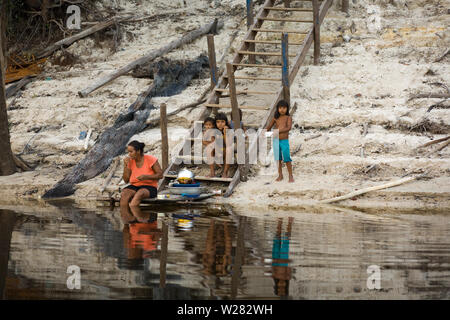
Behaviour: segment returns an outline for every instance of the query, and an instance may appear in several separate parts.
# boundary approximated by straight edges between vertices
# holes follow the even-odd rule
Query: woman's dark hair
[[[215,118],[215,121],[220,120],[224,120],[226,124],[226,126],[230,127],[229,126],[228,119],[225,113],[221,112],[217,114]]]
[[[128,146],[132,146],[136,151],[140,151],[141,156],[144,152],[144,150],[145,144],[135,140],[133,141],[131,141],[128,145]]]
[[[280,100],[277,104],[274,116],[275,119],[278,119],[280,117],[279,108],[280,107],[287,107],[287,110],[286,115],[290,116],[289,115],[289,106],[288,102],[284,100]]]
[[[208,122],[212,123],[214,128],[216,127],[215,119],[211,117],[207,117],[204,121],[204,125],[205,124]]]

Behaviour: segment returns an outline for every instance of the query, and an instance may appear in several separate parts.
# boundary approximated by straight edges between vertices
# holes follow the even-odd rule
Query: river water
[[[69,204],[54,204],[41,207],[8,207],[0,210],[0,291],[6,299],[294,299],[450,299],[450,214],[442,212],[420,212],[399,214],[390,212],[372,213],[344,209],[306,210],[283,212],[241,212],[225,205],[166,207],[154,207],[131,211],[114,208],[81,209]]]

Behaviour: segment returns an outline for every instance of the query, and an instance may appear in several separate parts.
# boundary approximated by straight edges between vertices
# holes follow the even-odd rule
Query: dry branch
[[[100,190],[100,193],[103,193],[110,182],[120,162],[120,159],[118,158],[116,158],[112,166],[111,170],[108,175],[105,181],[105,182]]]
[[[368,192],[380,190],[396,186],[415,180],[424,176],[426,174],[422,174],[417,176],[404,178],[399,180],[394,181],[381,185],[362,189],[346,194],[342,196],[332,198],[319,201],[319,203],[328,203],[335,202],[348,199]]]
[[[66,47],[79,40],[94,33],[109,27],[121,21],[131,18],[132,16],[129,15],[125,16],[118,16],[106,21],[100,22],[93,26],[85,30],[70,37],[61,40],[48,47],[36,55],[37,59],[41,59],[50,55],[54,52],[64,47]]]
[[[450,139],[450,136],[448,136],[446,137],[430,141],[418,147],[417,148],[417,149],[426,147],[440,142],[445,141],[449,139]]]
[[[84,89],[78,92],[80,97],[85,97],[92,92],[115,79],[122,75],[126,74],[132,70],[136,67],[144,64],[148,62],[190,42],[223,26],[223,22],[218,22],[217,19],[213,22],[205,25],[189,33],[159,49],[155,50],[132,62],[123,67],[116,71],[102,78],[91,86]]]
[[[448,141],[442,145],[435,150],[432,151],[426,154],[425,157],[431,156],[430,155],[438,152],[442,150],[450,144],[450,141]]]

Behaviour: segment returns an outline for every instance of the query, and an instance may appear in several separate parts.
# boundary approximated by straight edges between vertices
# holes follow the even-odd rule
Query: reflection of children
[[[274,289],[275,294],[281,297],[283,296],[286,297],[289,295],[289,281],[291,278],[292,269],[288,266],[289,258],[289,244],[293,220],[293,218],[289,216],[287,231],[282,237],[281,229],[282,231],[282,218],[278,219],[277,232],[275,238],[273,239],[272,256],[272,275],[275,284]]]
[[[215,220],[211,220],[207,235],[205,250],[202,257],[202,262],[204,266],[204,272],[207,274],[214,274],[218,276],[224,276],[228,274],[228,267],[231,263],[231,257],[232,243],[227,222],[223,222],[223,232],[220,224],[216,224]]]
[[[282,160],[286,163],[289,175],[289,182],[294,182],[292,171],[292,161],[290,157],[289,144],[289,132],[292,126],[292,118],[289,114],[289,105],[285,100],[280,100],[277,105],[274,117],[266,129],[270,131],[273,126],[276,125],[276,129],[278,129],[278,137],[274,136],[273,141],[273,145],[274,155],[275,161],[278,161],[278,177],[275,181],[280,181],[283,179],[282,168]]]

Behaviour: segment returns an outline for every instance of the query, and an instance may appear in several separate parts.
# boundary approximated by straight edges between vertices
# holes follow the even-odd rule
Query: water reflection
[[[282,233],[283,218],[279,218],[277,222],[277,229],[276,234],[273,240],[272,251],[272,276],[274,280],[274,292],[277,296],[284,297],[289,297],[289,281],[291,280],[292,272],[291,267],[289,267],[289,245],[291,234],[293,221],[293,217],[288,217],[287,232]]]
[[[7,299],[19,299],[253,299],[450,299],[450,225],[449,216],[443,213],[431,215],[413,214],[396,215],[388,214],[369,214],[352,210],[320,212],[268,213],[261,212],[252,217],[242,212],[232,212],[227,206],[191,207],[163,207],[115,209],[81,210],[70,205],[46,210],[28,209],[20,212],[0,211],[0,288]],[[78,265],[82,271],[81,290],[69,290],[66,285],[68,265]],[[371,264],[381,267],[381,290],[369,290],[366,285],[368,276],[367,269]]]

